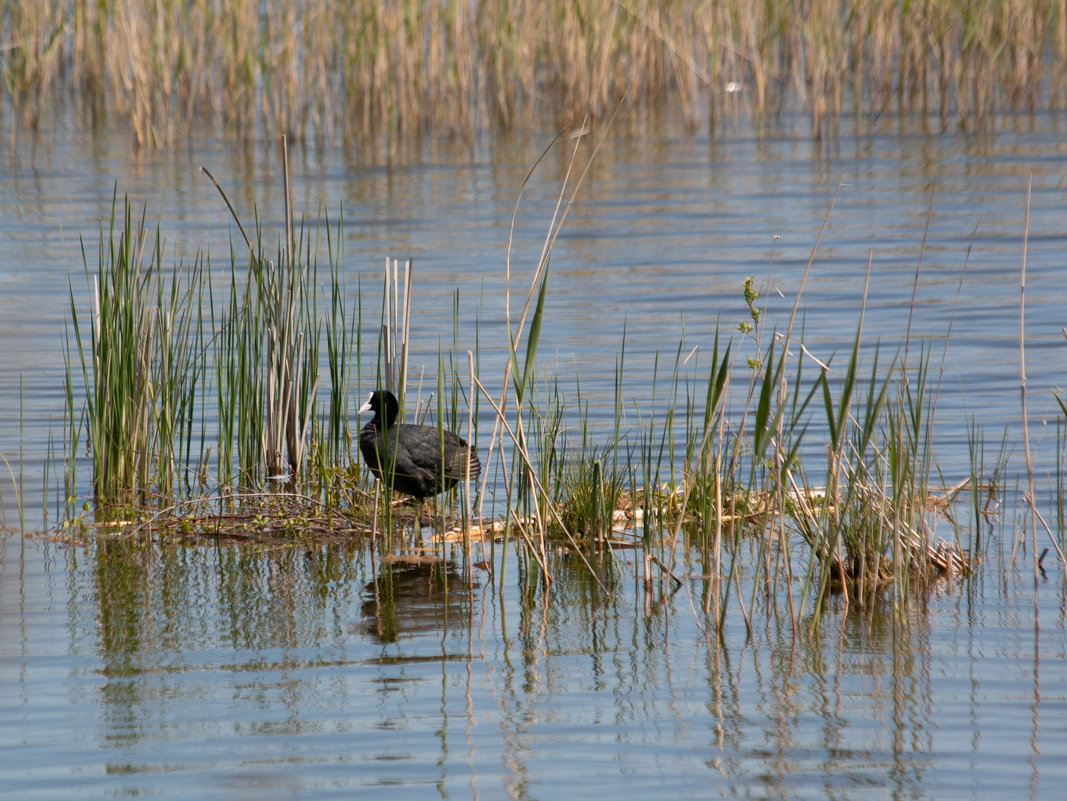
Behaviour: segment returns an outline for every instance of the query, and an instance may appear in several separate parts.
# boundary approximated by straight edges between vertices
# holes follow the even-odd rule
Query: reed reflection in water
[[[1067,697],[1067,632],[1051,584],[1040,595],[1049,623],[1040,633],[1040,663],[1034,663],[1032,637],[1009,635],[1029,613],[1027,593],[980,579],[955,589],[943,584],[901,618],[887,603],[863,610],[830,607],[815,632],[799,631],[756,601],[749,634],[740,615],[731,615],[720,631],[697,611],[704,581],[692,578],[673,595],[667,588],[648,603],[625,552],[598,577],[611,591],[603,593],[585,566],[561,554],[551,556],[555,584],[545,593],[537,568],[515,557],[471,578],[459,550],[429,564],[377,564],[366,551],[336,544],[263,548],[140,544],[100,540],[83,549],[29,549],[21,566],[10,549],[3,560],[3,594],[2,689],[19,713],[0,722],[0,741],[23,750],[0,766],[0,782],[22,798],[48,784],[74,799],[118,793],[214,798],[255,790],[264,798],[315,797],[369,789],[407,797],[415,788],[455,796],[596,798],[606,791],[674,797],[741,796],[769,798],[943,798],[946,786],[967,797],[1040,798],[1064,774],[1062,728],[1055,716]],[[15,570],[32,593],[18,598]]]

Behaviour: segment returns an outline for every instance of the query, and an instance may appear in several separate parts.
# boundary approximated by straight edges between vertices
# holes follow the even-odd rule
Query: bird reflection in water
[[[401,638],[409,638],[424,634],[443,632],[454,626],[468,627],[471,611],[471,591],[479,586],[465,577],[453,564],[437,559],[427,557],[409,561],[388,561],[381,564],[376,578],[364,586],[362,607],[364,632],[384,643],[394,642]]]

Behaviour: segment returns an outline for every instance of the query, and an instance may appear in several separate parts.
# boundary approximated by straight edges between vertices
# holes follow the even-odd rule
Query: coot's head
[[[358,410],[357,414],[363,414],[370,411],[374,413],[373,423],[384,419],[386,425],[391,426],[395,423],[399,410],[399,404],[394,394],[387,390],[378,390],[371,393],[367,401]]]

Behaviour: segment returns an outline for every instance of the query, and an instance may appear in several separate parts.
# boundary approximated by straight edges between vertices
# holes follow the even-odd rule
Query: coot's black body
[[[425,425],[397,423],[399,407],[396,397],[390,391],[375,391],[359,410],[359,414],[373,410],[374,416],[362,429],[360,435],[360,450],[365,462],[373,474],[384,483],[389,483],[387,472],[392,469],[392,489],[420,499],[435,495],[451,488],[464,479],[469,458],[471,480],[480,474],[481,465],[477,455],[462,438],[451,432]]]

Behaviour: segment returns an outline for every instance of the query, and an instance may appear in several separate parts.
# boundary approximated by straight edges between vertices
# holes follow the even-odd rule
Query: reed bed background
[[[20,0],[0,5],[0,67],[12,135],[47,136],[58,107],[74,104],[87,124],[121,124],[139,147],[168,147],[205,130],[251,140],[264,132],[286,134],[290,141],[383,141],[430,132],[472,139],[479,131],[560,125],[609,114],[624,96],[649,114],[666,102],[683,109],[691,125],[707,122],[714,133],[744,113],[757,124],[787,109],[806,112],[813,136],[829,135],[843,115],[873,121],[885,110],[919,114],[919,126],[974,129],[989,125],[996,111],[1061,108],[1067,98],[1067,7],[1059,0],[771,0],[755,4],[744,0],[605,0],[381,2],[250,0],[103,0]]]

